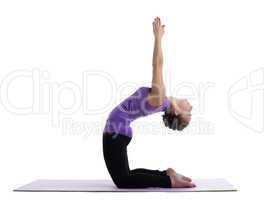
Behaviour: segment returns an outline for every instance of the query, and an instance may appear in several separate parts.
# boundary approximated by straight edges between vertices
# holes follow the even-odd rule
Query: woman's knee
[[[130,179],[132,178],[128,176],[124,176],[122,177],[117,178],[119,179],[114,180],[115,185],[119,188],[121,189],[124,188],[133,188],[136,186],[132,183],[134,182]]]
[[[116,180],[114,180],[115,185],[119,188],[121,189],[124,188],[129,188],[129,183],[128,178],[124,177],[122,178],[120,178]]]

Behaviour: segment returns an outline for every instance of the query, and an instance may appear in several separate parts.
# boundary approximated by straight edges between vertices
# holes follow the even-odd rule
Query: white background
[[[239,119],[234,118],[228,103],[230,87],[240,79],[259,69],[251,80],[259,81],[261,87],[264,58],[264,5],[262,1],[252,0],[243,1],[227,0],[215,1],[209,0],[161,1],[101,1],[66,1],[51,0],[41,1],[9,1],[0,1],[0,69],[1,91],[0,117],[1,121],[0,146],[1,163],[0,168],[0,179],[1,197],[7,199],[82,199],[86,198],[103,199],[165,198],[172,199],[216,199],[231,198],[236,199],[263,198],[263,162],[263,99],[259,92],[263,92],[262,86],[254,96],[250,87],[243,89],[243,94],[232,100],[231,108],[246,116]],[[238,188],[240,192],[230,193],[144,193],[123,194],[59,193],[16,193],[11,190],[35,179],[110,179],[104,164],[102,153],[101,136],[104,122],[110,110],[138,86],[149,86],[151,79],[151,61],[153,44],[152,21],[157,14],[167,26],[163,41],[164,55],[164,73],[168,87],[174,87],[182,83],[187,83],[196,89],[191,101],[194,105],[193,122],[184,132],[174,133],[162,127],[160,113],[136,121],[133,126],[147,123],[154,127],[152,135],[152,130],[135,129],[134,137],[129,146],[130,168],[143,167],[157,169],[175,168],[176,170],[193,178],[226,178]],[[33,107],[32,97],[37,94],[32,92],[32,70],[45,75],[42,84],[54,89],[48,95],[43,93],[40,99],[42,103],[55,105],[47,112],[33,110],[20,115],[20,110],[13,107]],[[114,85],[100,76],[90,76],[87,80],[87,88],[82,87],[84,71],[108,73]],[[29,76],[19,77],[9,84],[8,97],[13,106],[7,105],[7,94],[4,87],[10,74],[23,72]],[[61,122],[65,117],[75,122],[75,128],[68,132],[56,123]],[[87,99],[83,98],[84,92],[79,94],[63,87],[69,82],[86,91]],[[73,105],[81,99],[88,109],[83,111],[83,106],[76,106],[70,115],[64,107]],[[198,130],[193,126],[198,123],[212,126],[209,130]],[[212,84],[204,93],[196,88],[200,85]],[[173,90],[168,89],[168,95],[178,95]],[[240,122],[245,121],[247,127]],[[111,93],[111,87],[116,89]],[[116,91],[121,87],[125,89]],[[197,97],[202,93],[203,97]]]

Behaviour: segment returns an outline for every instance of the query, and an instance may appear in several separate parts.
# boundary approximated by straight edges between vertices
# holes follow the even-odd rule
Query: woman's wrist
[[[162,37],[160,36],[156,36],[155,34],[155,42],[159,42],[160,43],[162,39]]]

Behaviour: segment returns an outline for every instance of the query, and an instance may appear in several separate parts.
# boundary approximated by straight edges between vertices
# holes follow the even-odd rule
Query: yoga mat
[[[117,188],[111,180],[37,180],[16,189],[13,191],[34,192],[210,192],[233,191],[237,191],[229,182],[224,179],[199,179],[193,181],[197,186],[194,188],[155,188],[133,189],[121,189]]]

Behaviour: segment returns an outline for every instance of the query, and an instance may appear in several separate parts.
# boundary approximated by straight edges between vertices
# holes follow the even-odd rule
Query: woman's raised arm
[[[152,25],[153,25],[153,31],[155,40],[154,41],[153,59],[152,60],[153,71],[152,82],[151,91],[149,95],[149,99],[148,100],[150,104],[154,106],[158,106],[162,105],[163,101],[166,96],[166,89],[163,80],[163,72],[162,74],[163,68],[163,61],[162,46],[161,42],[163,34],[164,34],[164,29],[165,25],[162,25],[159,17],[156,17]]]

